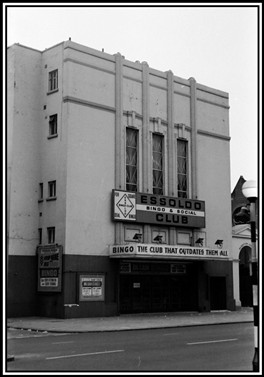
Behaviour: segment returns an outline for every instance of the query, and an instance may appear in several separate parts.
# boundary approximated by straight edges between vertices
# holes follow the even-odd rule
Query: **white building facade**
[[[8,48],[8,111],[7,115],[8,159],[8,244],[8,316],[41,315],[65,318],[114,315],[125,313],[190,310],[234,309],[230,188],[230,162],[229,105],[227,93],[197,83],[193,77],[187,80],[176,76],[170,71],[165,73],[151,68],[146,62],[130,62],[119,53],[111,55],[67,40],[42,52],[17,44]]]

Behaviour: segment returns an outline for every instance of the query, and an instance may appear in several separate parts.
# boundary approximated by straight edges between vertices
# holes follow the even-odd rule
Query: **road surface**
[[[9,330],[10,335],[7,344],[8,354],[14,355],[14,361],[7,362],[7,371],[35,372],[48,371],[61,372],[66,371],[70,372],[79,371],[93,372],[112,371],[134,372],[147,371],[165,372],[198,371],[252,371],[252,362],[254,350],[254,327],[252,323],[242,323],[238,324],[229,324],[202,326],[111,332],[62,334],[30,332]]]

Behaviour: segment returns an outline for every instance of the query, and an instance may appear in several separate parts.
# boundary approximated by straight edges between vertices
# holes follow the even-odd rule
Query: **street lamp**
[[[253,305],[254,327],[254,341],[255,351],[252,363],[253,365],[253,371],[259,372],[259,366],[258,343],[258,328],[259,324],[258,301],[258,266],[256,246],[256,211],[257,189],[257,185],[255,180],[249,180],[244,183],[242,187],[242,192],[245,197],[249,200],[250,204],[250,213],[251,235],[252,250],[251,253],[251,277],[253,293]]]

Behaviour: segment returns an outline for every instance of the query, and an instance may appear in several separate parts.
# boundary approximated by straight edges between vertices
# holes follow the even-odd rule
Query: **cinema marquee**
[[[204,201],[156,195],[152,194],[140,193],[117,190],[112,190],[112,217],[113,221],[123,221],[142,223],[155,224],[171,226],[180,226],[196,228],[205,228],[205,203]]]

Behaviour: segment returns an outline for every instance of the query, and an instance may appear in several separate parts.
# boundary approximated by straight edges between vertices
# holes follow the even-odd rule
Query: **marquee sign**
[[[113,221],[126,221],[142,223],[155,224],[170,226],[178,226],[198,228],[205,228],[205,203],[204,201],[181,198],[162,196],[158,195],[132,192],[117,190],[112,191],[113,204],[112,217]]]
[[[133,257],[139,258],[141,257],[146,258],[158,258],[162,259],[164,258],[171,259],[177,258],[184,259],[193,259],[222,260],[229,260],[229,252],[226,250],[201,247],[196,247],[177,245],[144,244],[136,243],[131,244],[119,245],[114,245],[110,246],[109,253],[110,257],[117,258],[129,258]]]

